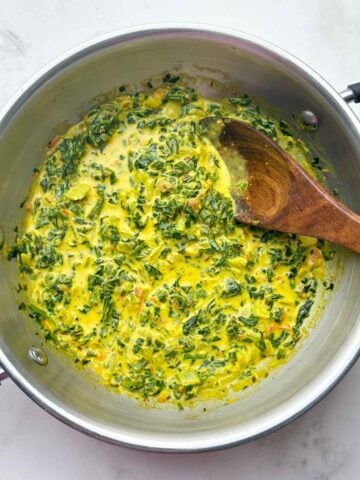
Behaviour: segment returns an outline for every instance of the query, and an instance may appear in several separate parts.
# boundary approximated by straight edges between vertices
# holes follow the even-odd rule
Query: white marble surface
[[[200,480],[205,479],[290,480],[351,480],[360,478],[360,425],[359,408],[360,386],[360,365],[358,364],[331,394],[304,416],[285,428],[258,441],[226,451],[182,456],[137,452],[105,444],[80,434],[52,418],[33,403],[8,379],[0,388],[0,480],[91,479],[151,480],[180,479]],[[239,1],[221,0],[184,0],[180,2],[155,0],[0,0],[0,108],[34,72],[59,54],[85,40],[121,27],[159,21],[190,21],[221,24],[261,36],[285,48],[306,61],[341,91],[348,83],[360,80],[360,57],[359,40],[360,6],[359,0],[265,0]]]

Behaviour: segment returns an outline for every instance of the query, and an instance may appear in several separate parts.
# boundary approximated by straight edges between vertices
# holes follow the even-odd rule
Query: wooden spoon
[[[304,235],[331,241],[343,245],[360,254],[360,216],[355,213],[332,196],[312,177],[297,164],[290,156],[268,137],[245,123],[228,118],[208,117],[201,121],[205,134],[219,151],[227,166],[231,176],[231,193],[235,201],[235,219],[240,222],[278,231]]]

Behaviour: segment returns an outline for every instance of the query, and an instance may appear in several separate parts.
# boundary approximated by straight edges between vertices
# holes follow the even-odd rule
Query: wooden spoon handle
[[[338,205],[339,209],[338,213],[337,213],[339,221],[340,227],[338,233],[337,231],[333,238],[329,238],[331,237],[330,233],[327,239],[343,245],[352,250],[360,254],[360,216],[355,214],[354,212],[348,210],[346,206],[344,209],[341,205]]]
[[[356,214],[339,202],[335,201],[327,203],[321,201],[321,198],[313,199],[314,203],[303,210],[300,214],[302,221],[297,223],[298,233],[319,238],[340,244],[360,254],[360,216]],[[310,204],[312,198],[309,198],[309,204]]]
[[[293,162],[289,165],[290,175],[295,177],[290,190],[289,195],[290,200],[286,205],[279,213],[279,215],[271,220],[271,228],[287,232],[297,233],[322,239],[341,244],[354,251],[360,254],[360,216],[355,213],[328,193],[320,184],[313,182],[310,176]],[[268,226],[264,224],[262,226]]]

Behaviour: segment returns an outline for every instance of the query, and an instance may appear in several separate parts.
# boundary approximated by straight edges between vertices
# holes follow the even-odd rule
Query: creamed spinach
[[[242,390],[267,375],[271,369],[287,360],[306,329],[305,324],[311,312],[318,287],[325,274],[325,262],[331,255],[327,246],[313,239],[263,230],[234,223],[229,174],[218,153],[202,133],[199,120],[208,115],[230,116],[249,123],[277,141],[305,166],[306,147],[292,137],[287,124],[266,117],[247,95],[229,98],[217,102],[202,98],[197,92],[180,84],[177,77],[166,75],[163,87],[146,93],[125,94],[89,112],[81,122],[51,142],[44,165],[36,173],[32,189],[25,204],[26,214],[17,242],[9,251],[9,258],[18,257],[20,287],[25,291],[26,302],[20,305],[41,325],[46,340],[70,355],[74,362],[96,373],[104,384],[143,401],[172,402],[181,408],[196,401],[229,397],[229,392]]]

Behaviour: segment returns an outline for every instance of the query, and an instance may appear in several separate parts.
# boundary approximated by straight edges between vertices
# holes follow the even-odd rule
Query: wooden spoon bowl
[[[267,136],[245,123],[228,118],[208,117],[201,122],[206,134],[219,151],[230,172],[232,184],[231,192],[235,202],[235,219],[240,222],[278,231],[305,235],[331,241],[343,245],[360,254],[360,216],[329,194],[326,189],[303,169],[299,165],[295,160]]]

